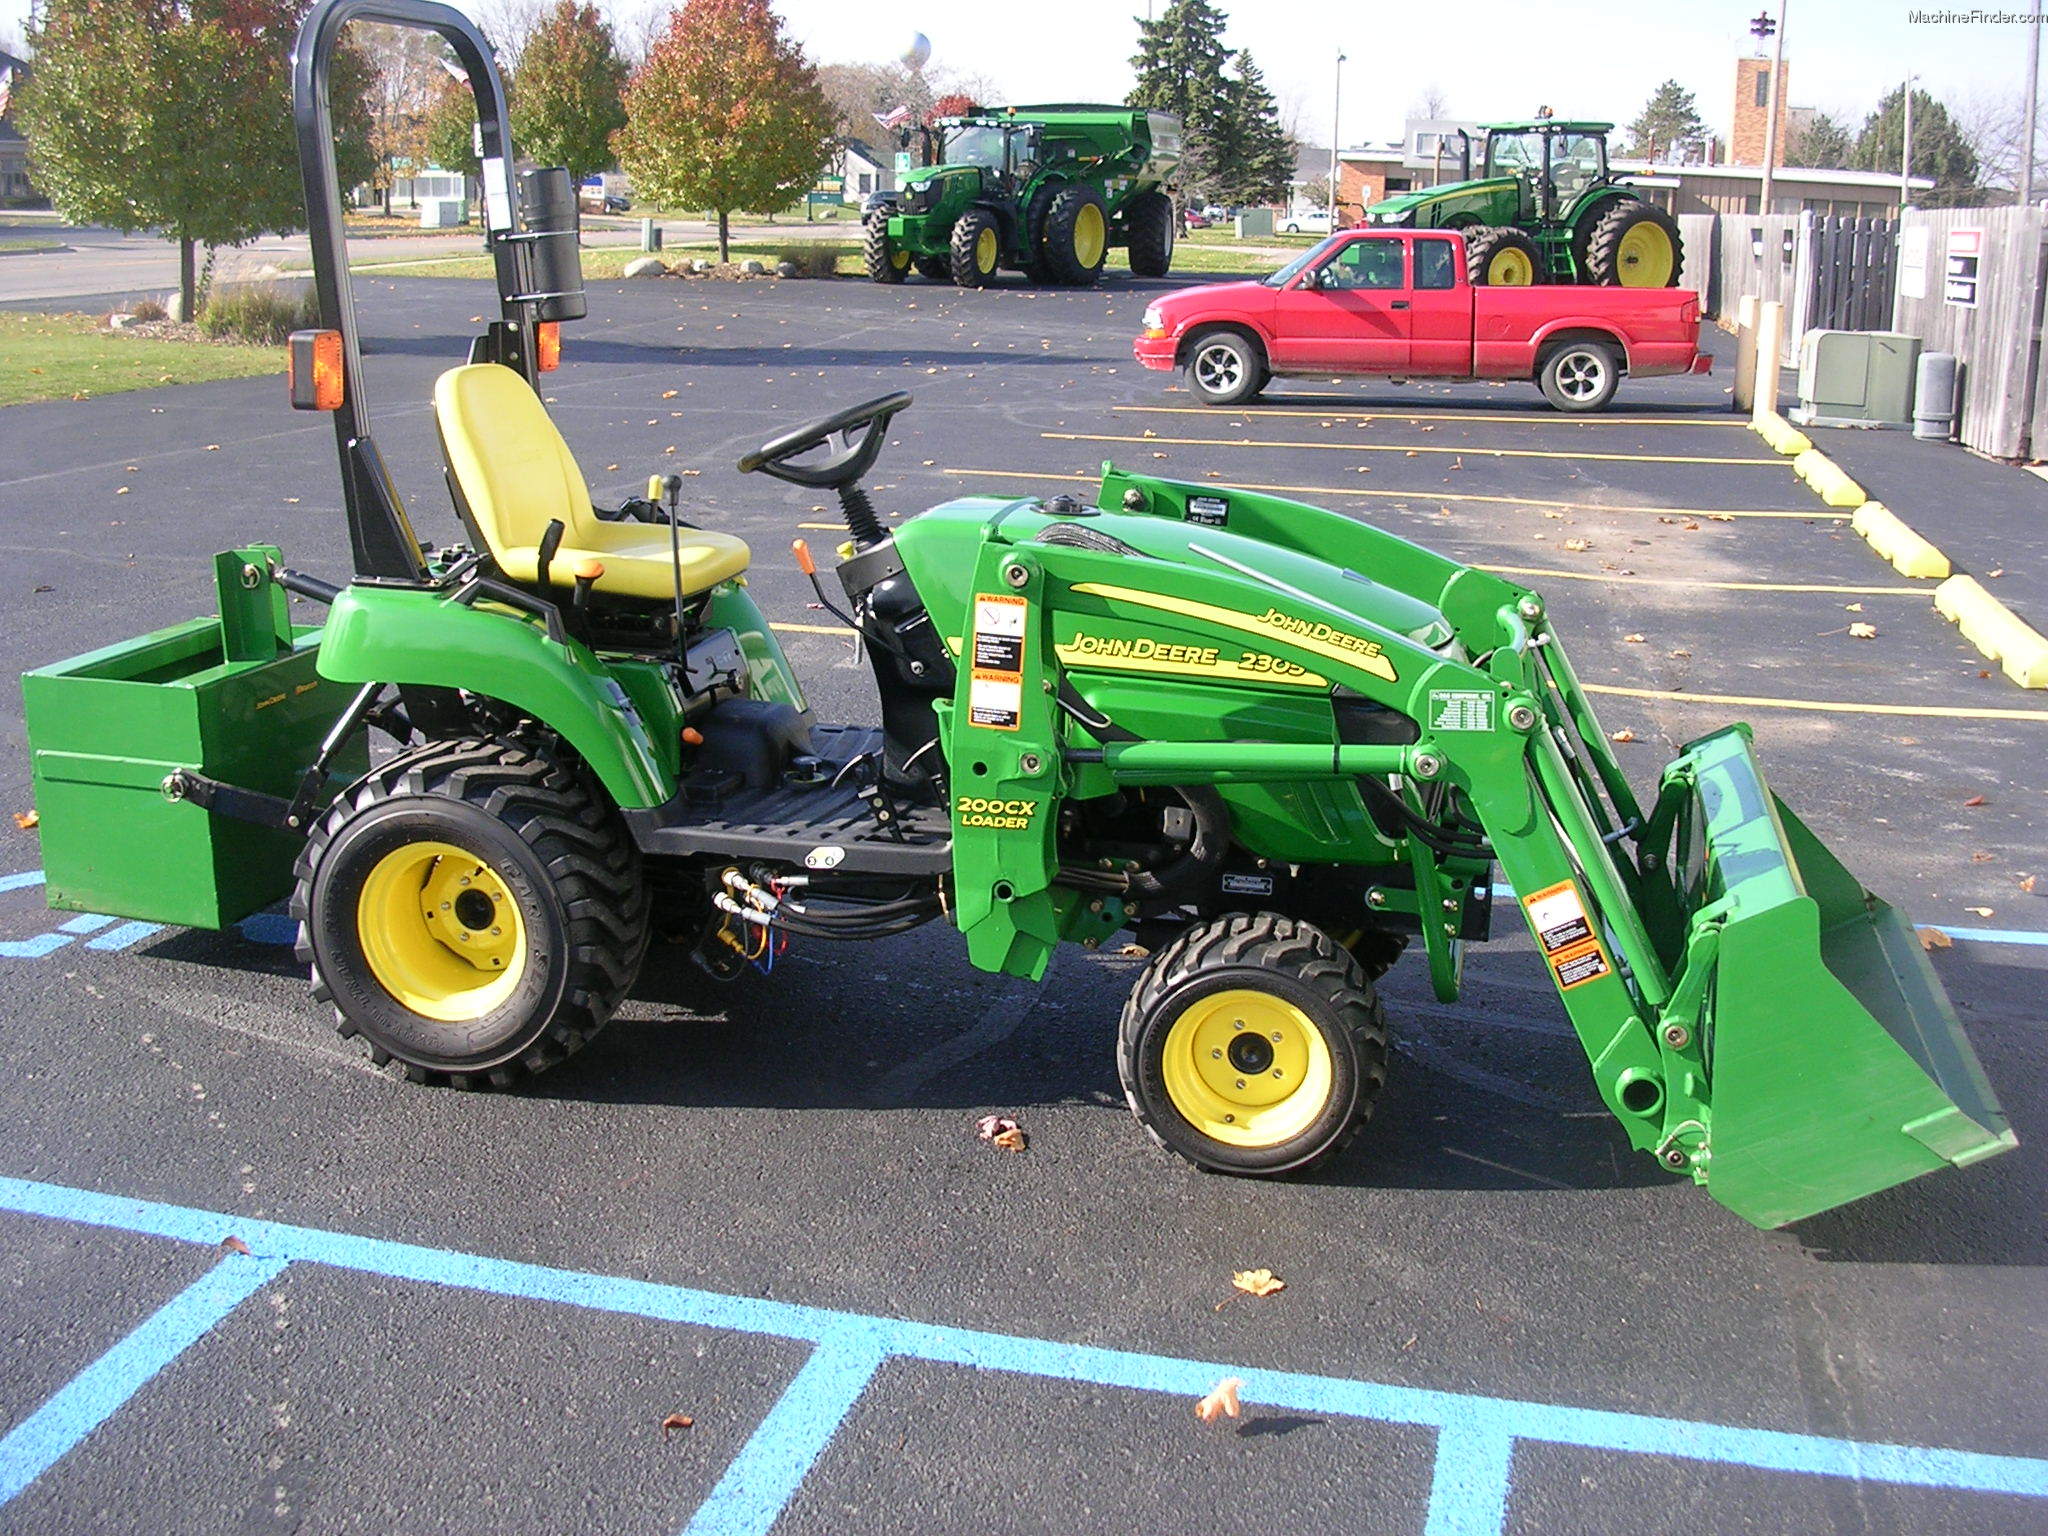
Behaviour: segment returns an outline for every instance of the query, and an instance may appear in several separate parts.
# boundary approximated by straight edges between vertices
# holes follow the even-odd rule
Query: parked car
[[[1335,234],[1265,280],[1194,287],[1159,298],[1146,310],[1134,349],[1137,362],[1156,371],[1184,370],[1189,390],[1206,405],[1231,406],[1255,397],[1275,375],[1341,375],[1534,381],[1557,410],[1598,411],[1611,401],[1622,377],[1711,372],[1711,358],[1699,350],[1700,304],[1695,292],[1670,288],[1565,286],[1477,287],[1468,281],[1464,240],[1454,232],[1365,229]]]
[[[1279,223],[1282,232],[1290,234],[1305,233],[1332,233],[1331,213],[1326,209],[1297,209],[1286,214]]]
[[[1212,224],[1224,222],[1234,217],[1232,210],[1222,205],[1211,203],[1200,210],[1201,215]]]
[[[1189,210],[1184,214],[1183,223],[1187,230],[1204,229],[1211,227],[1214,221],[1204,212]]]

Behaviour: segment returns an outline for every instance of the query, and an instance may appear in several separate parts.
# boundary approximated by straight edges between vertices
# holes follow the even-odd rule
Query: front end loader
[[[711,985],[804,944],[882,939],[932,921],[955,927],[972,966],[1036,980],[1059,948],[1132,931],[1151,951],[1116,1028],[1116,1061],[1133,1112],[1158,1144],[1209,1170],[1263,1176],[1313,1167],[1342,1151],[1370,1115],[1391,1061],[1377,979],[1411,947],[1441,1000],[1459,996],[1465,951],[1511,901],[1586,1053],[1592,1084],[1633,1147],[1754,1223],[1771,1227],[2015,1144],[1939,983],[1902,916],[1863,889],[1769,788],[1743,725],[1690,743],[1639,802],[1535,593],[1335,513],[1260,493],[1106,470],[1095,497],[962,497],[887,528],[862,484],[909,395],[890,394],[778,436],[738,466],[836,497],[846,526],[832,595],[801,541],[796,560],[865,651],[880,707],[872,724],[820,721],[746,585],[747,546],[684,521],[675,477],[619,509],[597,508],[534,383],[582,303],[556,177],[511,194],[501,92],[470,22],[429,0],[322,0],[307,19],[297,69],[311,192],[331,190],[324,73],[338,26],[352,16],[429,27],[456,41],[477,90],[502,313],[434,392],[460,544],[423,546],[370,435],[335,209],[313,213],[323,331],[296,339],[295,400],[335,412],[356,571],[339,586],[292,572],[261,547],[221,558],[222,616],[30,673],[25,690],[52,905],[217,927],[288,898],[314,985],[343,1031],[420,1083],[510,1088],[587,1045],[633,986],[654,927],[687,946]],[[331,605],[321,631],[288,622],[284,590]]]

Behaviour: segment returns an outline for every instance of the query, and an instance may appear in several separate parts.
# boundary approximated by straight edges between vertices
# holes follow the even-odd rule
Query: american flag
[[[10,108],[13,71],[12,65],[0,70],[0,116],[6,115]]]
[[[886,115],[878,113],[871,114],[882,127],[890,129],[902,127],[914,120],[915,114],[908,104],[899,106]]]

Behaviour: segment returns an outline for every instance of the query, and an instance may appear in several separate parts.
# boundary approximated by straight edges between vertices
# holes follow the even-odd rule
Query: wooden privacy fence
[[[2035,458],[2048,451],[2048,391],[2041,380],[2040,355],[2048,274],[2044,269],[2044,213],[2039,207],[1908,211],[1900,232],[1897,293],[1891,328],[1921,337],[1924,351],[1955,353],[1961,368],[1958,437],[1965,446],[1996,458]]]
[[[1718,217],[1717,221],[1716,280],[1712,311],[1723,319],[1733,319],[1741,297],[1752,294],[1761,302],[1779,302],[1785,309],[1783,363],[1796,367],[1801,340],[1810,329],[1880,330],[1891,325],[1897,227],[1891,220],[1801,213]]]

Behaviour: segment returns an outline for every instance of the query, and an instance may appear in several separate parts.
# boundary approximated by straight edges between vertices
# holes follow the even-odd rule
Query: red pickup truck
[[[1644,376],[1710,372],[1711,359],[1698,349],[1700,306],[1696,293],[1672,288],[1577,286],[1476,286],[1469,283],[1463,238],[1451,231],[1369,230],[1339,232],[1264,280],[1197,286],[1161,297],[1148,308],[1134,349],[1138,363],[1155,370],[1183,369],[1190,392],[1207,404],[1231,407],[1257,395],[1274,375],[1338,375],[1535,381],[1551,404],[1562,411],[1596,411],[1608,405],[1623,373]]]

